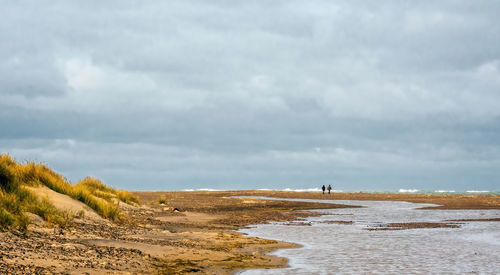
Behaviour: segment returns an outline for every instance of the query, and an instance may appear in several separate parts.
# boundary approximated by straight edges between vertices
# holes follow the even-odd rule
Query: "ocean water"
[[[389,190],[359,190],[355,191],[351,190],[345,190],[333,189],[332,192],[334,193],[351,192],[358,193],[356,192],[371,193],[405,193],[428,194],[458,194],[469,195],[473,194],[496,195],[500,195],[500,191],[482,190],[458,190],[460,191],[452,190],[431,190],[409,189]],[[281,189],[256,189],[259,191],[276,191],[299,192],[322,192],[321,188],[316,187],[314,188],[303,188],[293,189],[289,188]],[[203,188],[199,189],[184,189],[180,191],[225,191],[238,190],[236,189],[218,189]],[[162,191],[161,189],[156,191]]]
[[[335,200],[330,202],[352,205],[361,205],[365,208],[356,208],[316,210],[326,215],[308,218],[300,223],[310,223],[310,226],[288,223],[275,223],[254,226],[240,231],[252,236],[301,244],[303,248],[279,250],[271,254],[288,258],[290,267],[279,269],[248,270],[241,273],[246,275],[255,274],[500,274],[500,222],[463,222],[460,228],[449,228],[370,231],[365,229],[381,226],[388,223],[403,222],[442,222],[446,220],[500,218],[500,210],[417,210],[417,208],[432,205],[403,202],[375,201],[353,201]],[[344,224],[326,223],[330,221],[352,221],[352,224]],[[300,201],[316,201],[300,199]]]

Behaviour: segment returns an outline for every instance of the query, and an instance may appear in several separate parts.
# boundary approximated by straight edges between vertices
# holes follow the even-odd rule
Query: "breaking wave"
[[[402,193],[416,193],[421,191],[418,189],[399,189],[399,192]]]
[[[183,189],[182,191],[190,192],[199,191],[227,191],[229,190],[218,189],[202,188],[200,189]]]
[[[331,192],[338,193],[344,192],[351,193],[357,192],[368,193],[401,193],[424,194],[500,194],[500,191],[476,190],[459,191],[455,190],[446,190],[442,189],[436,190],[407,189],[399,189],[398,191],[390,190],[356,190],[358,191],[350,190],[344,190],[332,189]],[[298,192],[322,192],[321,188],[286,188],[282,189],[276,188],[277,189],[269,188],[262,188],[258,189],[252,189],[259,191],[275,191]],[[197,189],[184,189],[180,191],[192,192],[199,191],[236,191],[235,189],[225,189],[203,188]]]

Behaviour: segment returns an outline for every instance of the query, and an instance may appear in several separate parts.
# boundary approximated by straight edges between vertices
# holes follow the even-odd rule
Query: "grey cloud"
[[[134,183],[145,180],[144,187],[153,189],[171,185],[172,189],[198,187],[240,188],[293,187],[337,181],[347,189],[401,188],[412,185],[422,188],[436,184],[449,187],[460,181],[460,188],[476,188],[472,183],[491,189],[500,178],[496,171],[498,166],[500,63],[498,4],[493,1],[379,1],[375,2],[357,1],[172,1],[161,3],[146,1],[39,1],[4,3],[1,11],[0,38],[0,56],[4,61],[0,66],[0,129],[0,149],[22,158],[44,160],[74,178],[90,173],[102,177],[111,184],[136,189]]]
[[[67,87],[65,79],[55,66],[46,66],[47,62],[53,62],[49,59],[45,59],[32,61],[38,57],[30,56],[15,56],[6,59],[0,67],[0,84],[3,94],[14,95],[22,95],[30,97],[37,96],[49,96],[51,97],[63,95],[66,91]]]

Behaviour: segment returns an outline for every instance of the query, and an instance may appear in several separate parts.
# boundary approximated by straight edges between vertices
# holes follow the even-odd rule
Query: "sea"
[[[449,220],[500,218],[500,210],[421,210],[417,208],[434,205],[403,202],[381,201],[325,200],[291,199],[291,200],[364,206],[360,208],[351,208],[315,210],[324,215],[297,221],[257,225],[241,230],[242,233],[252,236],[300,244],[302,248],[278,250],[270,254],[289,258],[289,267],[277,269],[258,269],[242,271],[243,275],[264,274],[500,274],[500,222],[470,221],[461,222]],[[400,230],[369,230],[387,228],[388,223],[410,223],[412,222],[444,222],[456,225],[458,228],[424,228]]]
[[[496,195],[500,195],[500,191],[480,190],[432,190],[410,189],[388,190],[341,190],[335,189],[331,192],[338,193],[344,193],[342,192],[351,193],[356,193],[360,192],[365,193],[404,193],[427,194],[452,194],[471,195],[475,194]],[[299,192],[322,192],[321,188],[301,188],[296,189],[288,188],[283,189],[255,189],[258,191],[276,191]],[[184,189],[180,191],[190,192],[199,191],[236,191],[239,189],[223,189],[203,188],[198,189]]]

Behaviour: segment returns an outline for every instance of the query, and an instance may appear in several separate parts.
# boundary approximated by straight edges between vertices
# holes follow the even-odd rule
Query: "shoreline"
[[[338,204],[325,203],[237,198],[233,196],[262,196],[278,198],[294,198],[336,200],[385,200],[440,204],[432,209],[500,209],[500,195],[452,195],[337,193],[330,196],[319,193],[246,190],[240,191],[134,192],[139,198],[142,204],[135,206],[119,204],[123,211],[129,218],[126,223],[118,224],[88,216],[77,218],[66,228],[49,227],[41,221],[33,223],[26,234],[8,232],[0,233],[1,246],[0,271],[11,273],[32,273],[39,272],[81,274],[84,272],[104,274],[124,274],[128,272],[145,274],[193,273],[202,272],[206,274],[236,274],[248,269],[271,268],[279,268],[288,266],[288,259],[267,254],[279,249],[298,248],[297,244],[276,241],[246,236],[238,230],[247,226],[272,222],[296,221],[308,217],[322,215],[308,210],[321,209],[348,208],[355,207]]]
[[[413,203],[434,204],[437,206],[428,206],[415,209],[420,210],[489,210],[500,209],[500,196],[495,194],[458,194],[450,193],[446,194],[414,193],[375,193],[353,192],[342,192],[327,194],[320,192],[273,191],[265,190],[247,190],[246,192],[252,193],[252,196],[244,195],[250,197],[255,196],[259,199],[265,199],[265,197],[280,199],[302,199],[325,200],[380,201],[404,201]],[[456,227],[456,225],[448,225],[448,220],[441,223],[413,222],[401,224],[388,224],[388,228],[372,228],[366,230],[396,230],[418,228]],[[474,221],[500,221],[500,219],[496,219],[484,218],[486,219],[456,220],[461,222]]]
[[[471,195],[437,194],[433,195],[425,194],[394,194],[346,193],[334,193],[333,197],[326,194],[307,192],[266,191],[256,190],[244,190],[242,191],[187,191],[181,192],[177,191],[171,192],[135,192],[140,196],[141,193],[153,195],[157,195],[168,194],[173,197],[180,195],[189,197],[189,194],[218,197],[222,197],[234,199],[241,199],[243,204],[247,200],[259,200],[242,196],[262,196],[274,198],[296,198],[334,200],[377,200],[406,201],[420,203],[431,203],[439,205],[428,209],[500,209],[500,196],[496,195]],[[306,214],[305,216],[292,218],[288,217],[286,220],[272,219],[264,219],[259,222],[244,222],[243,226],[267,223],[271,221],[288,221],[299,220],[308,216],[320,216],[321,214],[314,212],[306,211],[316,209],[325,209],[338,208],[338,206],[330,205],[329,207],[300,209],[293,210],[306,210],[300,213]],[[250,266],[243,269],[233,270],[233,274],[241,272],[242,270],[260,268],[259,266]],[[182,207],[186,205],[182,200],[173,199],[173,204]],[[266,252],[269,253],[278,249],[285,249],[289,247],[275,248]],[[288,266],[285,264],[280,266],[275,266],[272,268],[279,268]],[[355,207],[357,206],[344,205],[342,207]],[[329,202],[322,206],[329,205]],[[283,201],[273,201],[276,202],[285,202]],[[244,198],[237,198],[240,196]],[[237,228],[232,230],[239,230]]]
[[[277,198],[296,198],[322,200],[351,200],[386,201],[404,201],[418,203],[427,203],[439,205],[435,207],[426,207],[421,209],[455,209],[459,210],[472,209],[500,209],[500,195],[490,194],[438,194],[416,193],[376,193],[354,192],[334,192],[331,194],[323,194],[320,192],[305,192],[283,191],[260,191],[249,190],[243,191],[254,196],[267,196]]]
[[[439,260],[430,261],[422,266],[415,258],[425,261],[427,253],[434,253],[431,259],[440,259],[438,250],[444,253],[458,249],[463,252],[456,258],[462,258],[472,251],[485,255],[492,251],[498,251],[498,238],[497,233],[500,220],[498,205],[486,208],[468,205],[472,210],[457,210],[456,204],[444,211],[436,207],[432,208],[441,211],[415,211],[429,204],[414,204],[398,201],[341,201],[345,204],[357,204],[365,207],[358,209],[321,210],[327,216],[309,219],[303,222],[283,223],[259,226],[254,229],[242,231],[252,236],[303,243],[308,248],[290,251],[282,250],[275,255],[289,258],[291,266],[281,271],[273,271],[269,274],[303,273],[308,270],[312,273],[319,273],[326,270],[349,273],[361,270],[367,271],[372,264],[371,252],[376,251],[381,253],[374,254],[372,258],[385,259],[373,265],[374,270],[400,270],[391,263],[397,259],[410,263],[404,273],[413,269],[428,272],[434,269],[442,271]],[[496,261],[494,256],[485,261],[483,266],[473,261],[464,261],[461,267],[472,270],[480,270],[490,273]],[[338,262],[324,263],[326,258],[353,259],[346,266]],[[423,240],[431,236],[435,241],[427,244]],[[385,244],[382,248],[378,246],[377,240]],[[247,274],[261,274],[260,270]],[[351,249],[350,243],[355,244],[356,249]],[[332,237],[325,240],[325,236]],[[331,226],[322,224],[335,224]],[[470,250],[466,249],[470,244]]]
[[[170,207],[182,210],[176,215],[185,215],[182,221],[182,226],[186,229],[193,227],[203,227],[210,231],[222,231],[233,236],[233,245],[238,249],[232,249],[222,243],[216,244],[221,249],[227,249],[241,259],[226,260],[222,262],[215,258],[210,259],[210,257],[203,262],[198,262],[199,265],[209,267],[202,270],[206,273],[229,274],[237,274],[249,269],[270,268],[280,268],[288,266],[288,259],[267,254],[277,250],[293,248],[299,248],[300,245],[288,242],[282,242],[252,237],[237,231],[248,226],[267,223],[273,221],[291,221],[312,216],[317,216],[321,214],[307,211],[313,209],[346,208],[351,206],[328,203],[317,203],[263,200],[248,198],[239,198],[234,196],[247,195],[246,191],[215,192],[211,191],[194,192],[190,191],[184,192],[163,192],[134,192],[144,203],[154,203],[159,198],[163,198]],[[198,220],[189,218],[190,212],[203,213],[217,218],[209,224],[200,224]],[[180,222],[178,218],[169,218],[170,222]]]

